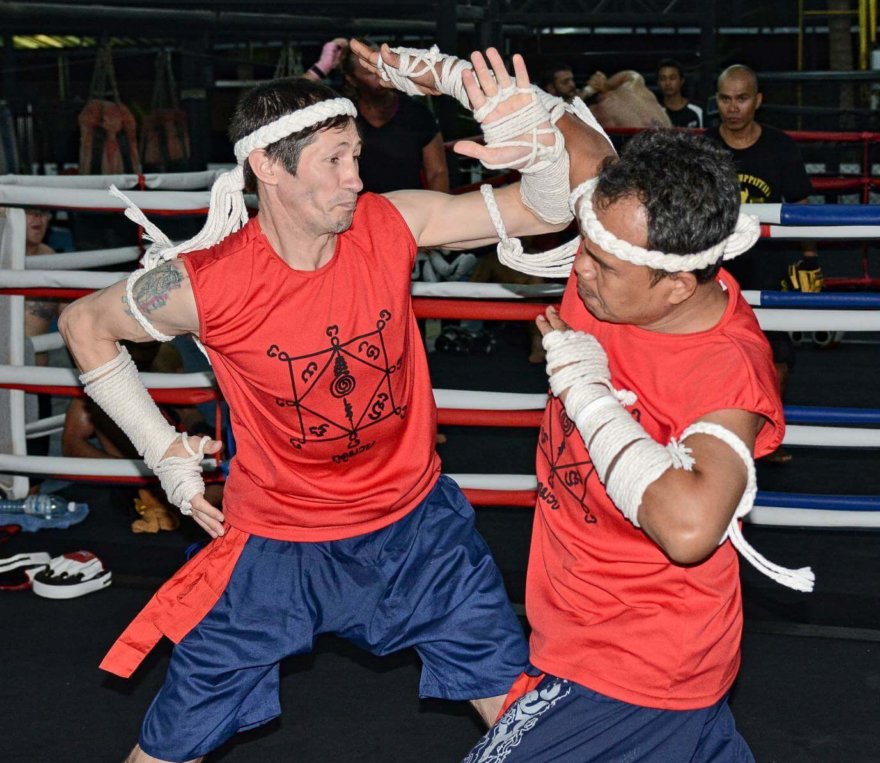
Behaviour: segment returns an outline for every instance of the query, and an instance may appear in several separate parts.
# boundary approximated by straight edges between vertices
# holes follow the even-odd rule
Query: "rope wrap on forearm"
[[[197,454],[190,448],[185,434],[181,435],[168,423],[142,383],[136,367],[127,350],[120,347],[119,354],[106,363],[80,375],[85,393],[97,403],[129,439],[148,467],[156,473],[171,502],[180,507],[183,514],[191,513],[190,498],[204,490],[200,464],[208,438],[204,438]],[[189,458],[161,458],[179,436],[190,454]]]
[[[729,538],[734,546],[756,569],[782,585],[801,591],[813,591],[815,576],[809,567],[792,570],[777,565],[756,552],[741,534],[740,520],[751,511],[757,493],[756,474],[751,451],[737,435],[719,424],[699,421],[686,428],[678,440],[673,439],[665,447],[655,441],[623,406],[634,404],[635,398],[632,392],[616,390],[612,387],[606,353],[597,340],[589,334],[568,330],[550,332],[543,337],[551,389],[558,398],[565,394],[564,407],[586,444],[591,462],[608,495],[624,516],[638,528],[638,512],[647,488],[670,468],[692,470],[695,464],[690,449],[682,443],[691,435],[702,434],[718,438],[732,448],[745,465],[747,474],[746,486],[726,531],[719,540],[719,545]]]
[[[547,365],[552,392],[558,397],[565,393],[564,405],[566,412],[575,424],[589,451],[591,461],[609,496],[628,520],[638,527],[637,514],[645,489],[673,464],[672,457],[664,447],[655,442],[623,406],[633,404],[636,398],[631,392],[615,390],[611,383],[606,352],[592,335],[569,330],[548,332],[542,341],[547,352]]]

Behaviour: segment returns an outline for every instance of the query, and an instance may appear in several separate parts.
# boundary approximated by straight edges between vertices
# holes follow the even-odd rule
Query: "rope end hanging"
[[[124,213],[127,218],[144,229],[144,237],[155,245],[164,248],[169,248],[173,245],[170,240],[156,225],[152,223],[134,202],[114,185],[111,185],[108,190],[111,195],[123,202],[125,206]]]

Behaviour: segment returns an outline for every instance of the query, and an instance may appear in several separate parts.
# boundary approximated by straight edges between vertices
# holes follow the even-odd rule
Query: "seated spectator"
[[[52,323],[57,317],[63,304],[59,300],[49,299],[29,299],[25,300],[25,337],[32,337],[47,333],[51,330]],[[25,210],[26,216],[26,256],[48,254],[53,254],[54,250],[44,242],[51,219],[51,212],[47,209],[29,208]],[[48,353],[38,353],[35,357],[35,365],[44,366],[48,363]]]

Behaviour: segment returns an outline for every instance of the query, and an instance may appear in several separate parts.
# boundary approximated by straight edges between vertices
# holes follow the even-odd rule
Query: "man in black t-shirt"
[[[668,116],[673,127],[688,128],[701,128],[703,124],[703,110],[683,96],[683,88],[685,80],[681,65],[673,59],[666,58],[660,61],[657,68],[658,86],[661,94],[660,103]]]
[[[378,75],[359,64],[356,56],[347,51],[342,60],[341,66],[346,85],[347,93],[357,105],[358,115],[356,119],[363,144],[359,165],[359,170],[364,190],[377,193],[385,193],[397,190],[422,188],[449,193],[449,176],[443,137],[436,119],[431,112],[422,102],[396,91],[382,87]]]
[[[740,183],[742,203],[805,203],[812,189],[799,149],[793,140],[780,130],[754,121],[762,100],[755,71],[744,65],[733,65],[723,71],[717,82],[717,99],[721,124],[706,131],[706,136],[729,150],[734,160]],[[729,270],[745,289],[774,290],[788,288],[809,292],[821,291],[822,275],[814,242],[803,242],[801,260],[791,266],[784,260],[791,259],[789,253],[772,246],[772,242],[760,244],[730,264]],[[794,362],[794,348],[789,335],[783,332],[767,332],[779,376],[780,392],[784,393],[788,377]],[[790,461],[792,456],[781,449],[765,458],[780,463]]]

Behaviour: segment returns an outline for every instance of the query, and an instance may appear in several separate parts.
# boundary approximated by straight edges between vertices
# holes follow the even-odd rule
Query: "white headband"
[[[619,258],[632,263],[670,272],[696,271],[715,264],[719,259],[729,260],[749,250],[760,237],[760,224],[755,216],[740,212],[733,232],[713,246],[694,254],[669,254],[655,250],[648,250],[617,238],[600,224],[593,207],[592,198],[599,179],[593,178],[576,187],[571,193],[569,202],[573,212],[578,216],[582,232],[603,250]],[[579,212],[576,208],[579,200],[580,204]]]
[[[357,117],[357,109],[350,99],[339,97],[314,104],[283,116],[259,128],[235,143],[234,152],[238,164],[242,165],[251,152],[256,149],[264,148],[281,139],[337,116],[346,115],[352,117]]]

